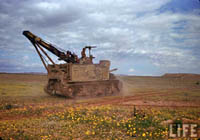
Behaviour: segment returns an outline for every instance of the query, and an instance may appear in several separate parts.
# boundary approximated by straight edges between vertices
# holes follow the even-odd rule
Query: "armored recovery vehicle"
[[[111,72],[117,70],[115,69],[110,70],[110,60],[102,60],[97,64],[93,64],[93,60],[94,58],[91,54],[91,50],[95,46],[86,46],[82,49],[81,56],[82,57],[78,57],[75,53],[71,53],[70,51],[62,51],[56,47],[51,44],[44,41],[32,33],[28,31],[23,31],[23,35],[27,37],[35,48],[46,70],[47,70],[48,82],[45,88],[44,87],[45,92],[51,95],[58,95],[65,96],[69,98],[91,97],[104,96],[114,95],[119,94],[122,84]],[[58,60],[61,60],[65,63],[61,64],[56,64],[46,52],[46,49],[58,57]],[[89,56],[86,56],[86,52],[87,48],[89,51]],[[48,64],[49,61],[52,64]],[[48,58],[48,61],[45,59]]]

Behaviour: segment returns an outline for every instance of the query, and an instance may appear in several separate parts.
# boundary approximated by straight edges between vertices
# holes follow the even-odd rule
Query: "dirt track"
[[[110,104],[114,105],[131,106],[144,106],[161,107],[200,107],[200,103],[194,102],[175,101],[147,101],[143,99],[144,97],[159,96],[168,96],[174,94],[172,93],[159,93],[153,92],[151,93],[142,95],[126,96],[117,97],[113,99],[105,99],[101,101],[89,102],[85,104],[90,105],[97,105],[95,106],[101,105],[105,105]]]

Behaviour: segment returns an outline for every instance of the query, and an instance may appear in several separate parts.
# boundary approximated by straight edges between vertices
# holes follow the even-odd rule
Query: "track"
[[[192,102],[174,101],[162,101],[158,102],[152,101],[146,101],[143,99],[144,97],[159,96],[168,96],[173,94],[175,93],[168,93],[170,92],[164,93],[150,92],[152,93],[142,95],[126,96],[121,96],[109,99],[99,100],[101,101],[90,102],[84,103],[90,106],[94,106],[107,105],[112,105],[129,106],[136,106],[153,107],[200,107],[200,104],[196,104]]]

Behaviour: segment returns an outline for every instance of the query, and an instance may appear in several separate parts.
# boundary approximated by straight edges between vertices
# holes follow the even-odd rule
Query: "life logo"
[[[196,124],[169,124],[169,138],[187,138],[187,140],[199,140],[199,136],[200,137],[198,133],[199,126]]]

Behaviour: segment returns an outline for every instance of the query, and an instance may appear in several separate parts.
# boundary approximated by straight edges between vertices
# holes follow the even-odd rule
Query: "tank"
[[[47,71],[48,80],[47,84],[44,88],[45,92],[51,95],[57,95],[64,96],[68,98],[76,98],[93,97],[106,96],[115,95],[119,95],[122,87],[122,83],[110,72],[117,70],[117,69],[110,70],[110,65],[112,63],[108,60],[100,60],[99,63],[95,64],[93,62],[94,57],[91,54],[91,50],[95,46],[85,46],[82,50],[80,59],[76,54],[69,51],[61,51],[57,48],[51,44],[47,43],[32,33],[28,31],[24,31],[23,33],[30,41],[35,48],[43,64]],[[66,63],[60,64],[56,64],[48,55],[45,51],[46,49],[58,57],[58,59],[63,61]],[[46,64],[47,61],[43,55],[45,55],[49,60],[52,64]],[[85,52],[88,48],[89,52],[88,57]]]
[[[48,73],[48,83],[45,88],[45,92],[51,95],[58,95],[65,96],[69,98],[73,98],[92,97],[105,96],[116,95],[120,93],[120,90],[122,85],[118,79],[111,73],[109,71],[110,65],[110,61],[106,60],[102,60],[97,64],[58,64],[54,66],[55,65],[48,65],[49,72]]]

